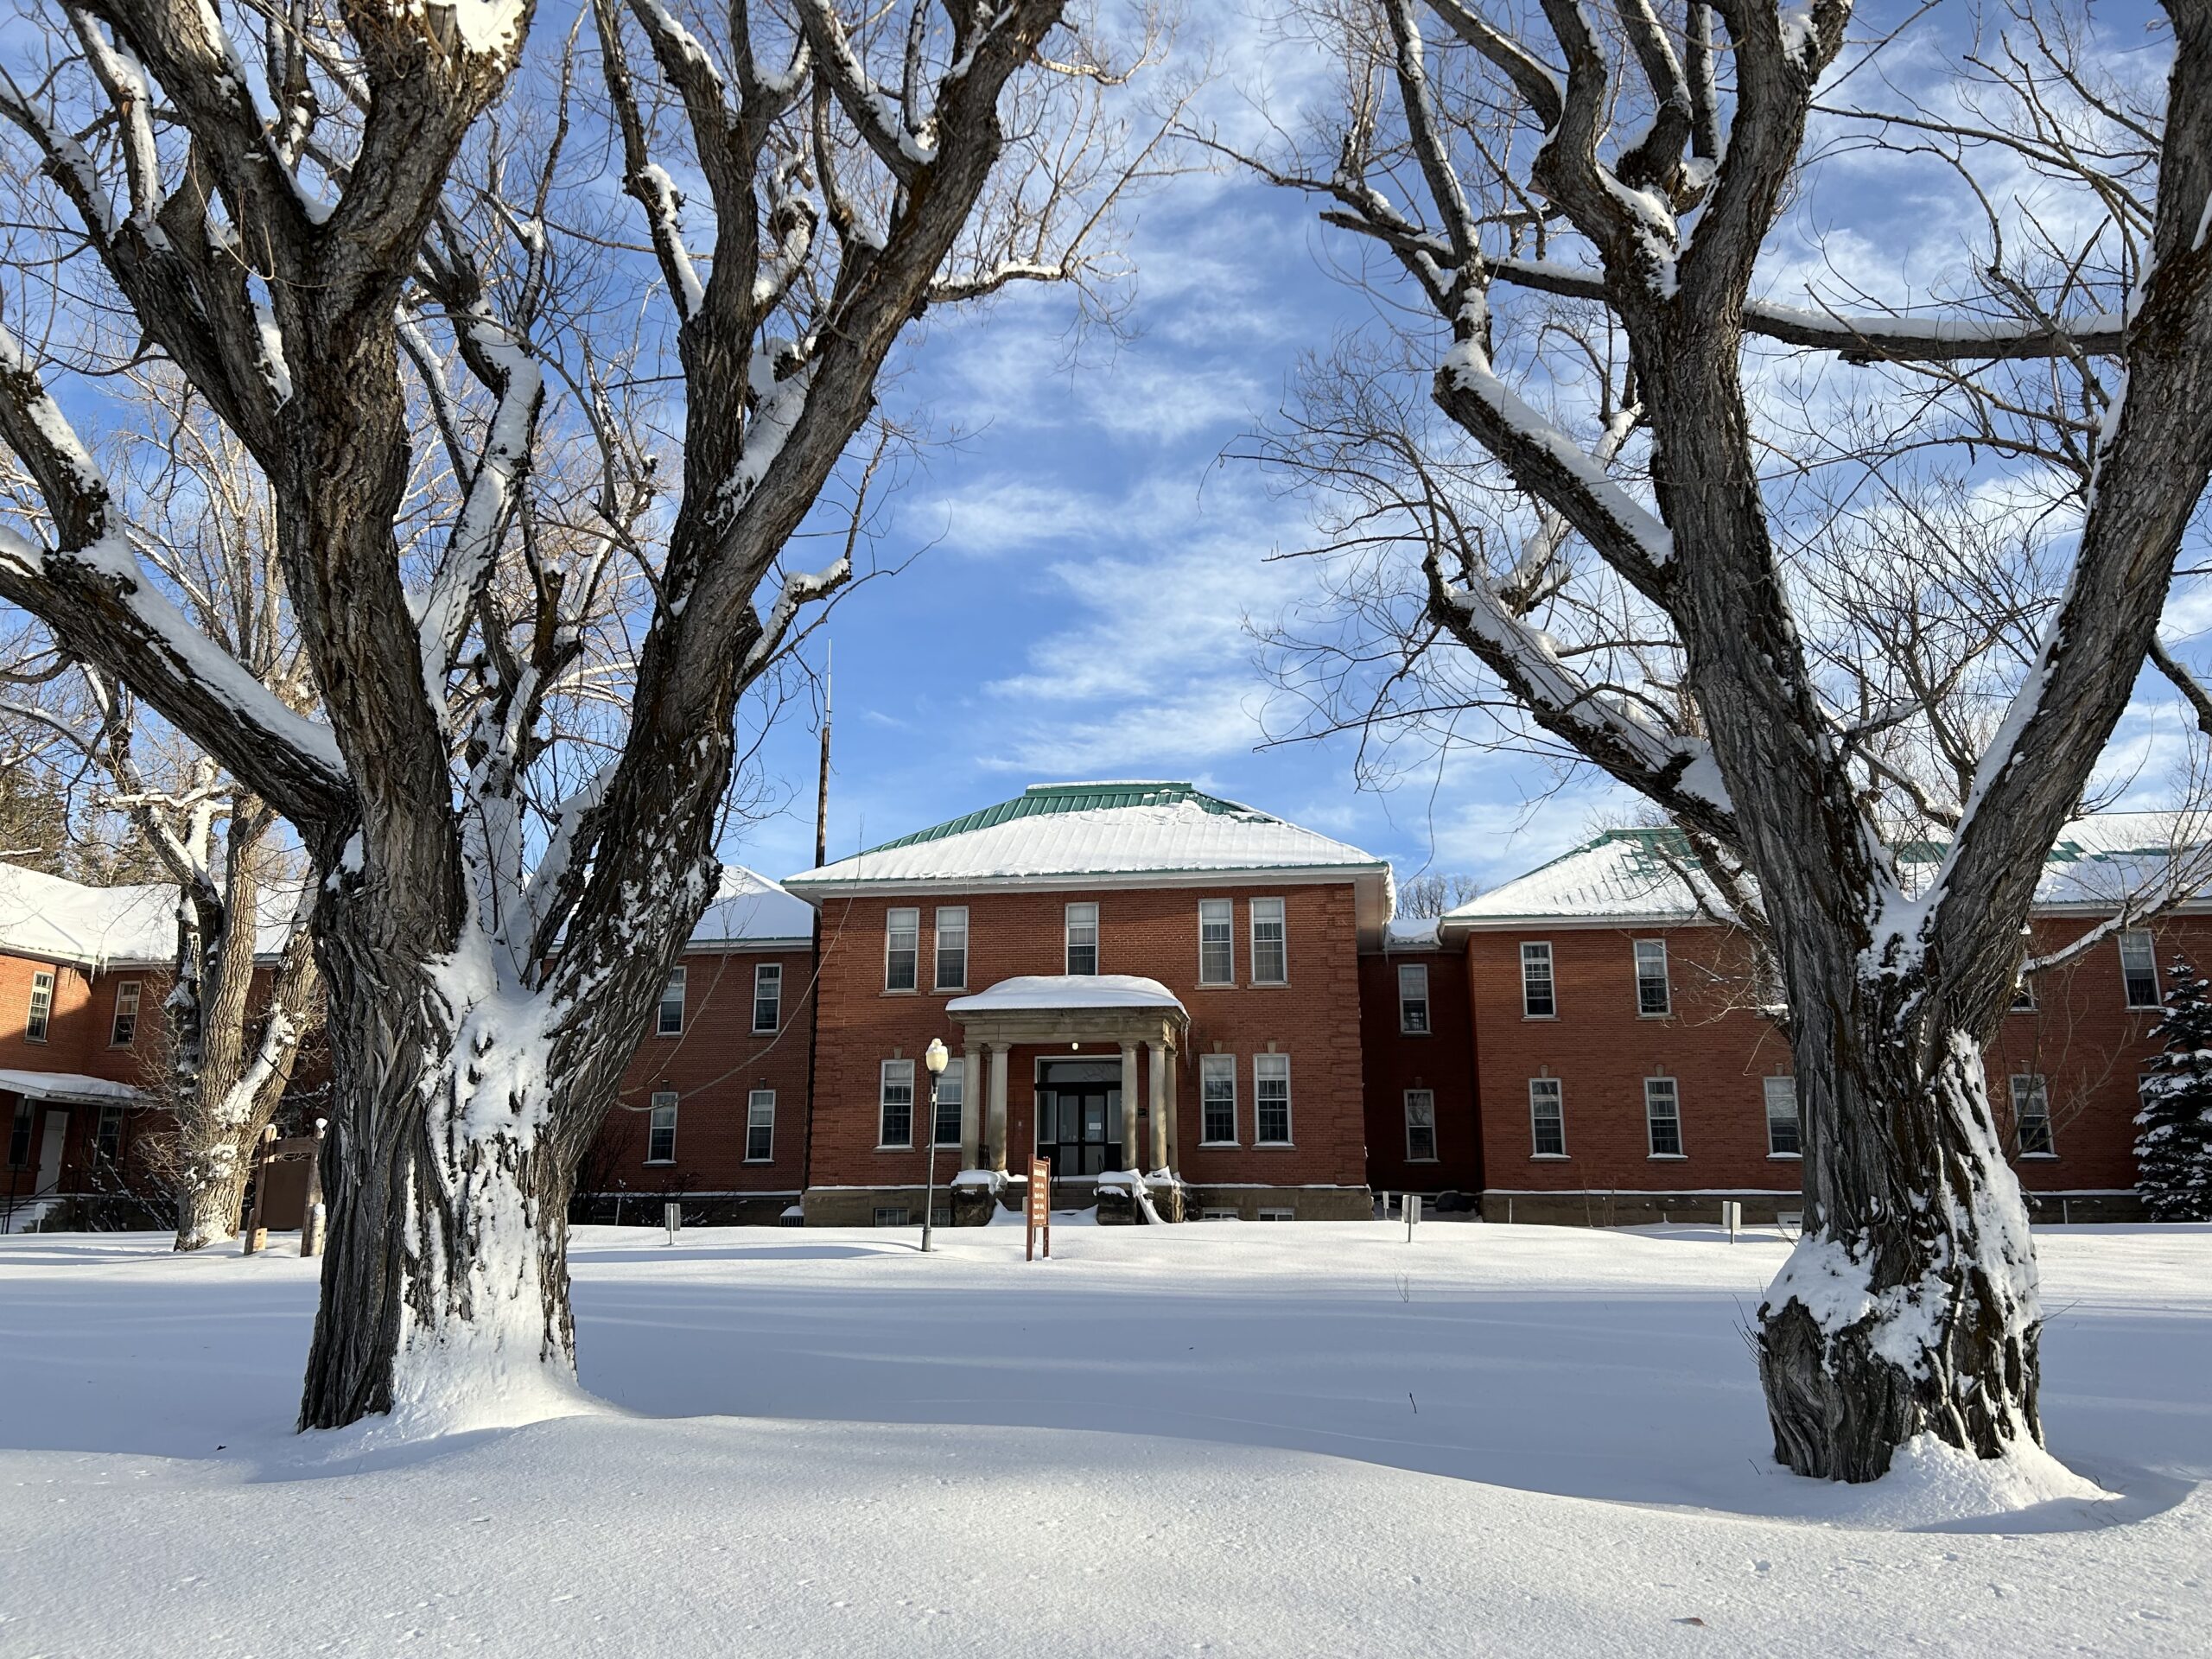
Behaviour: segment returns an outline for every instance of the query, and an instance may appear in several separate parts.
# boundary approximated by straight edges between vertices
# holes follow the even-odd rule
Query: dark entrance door
[[[1122,1167],[1123,1116],[1119,1061],[1047,1061],[1038,1085],[1036,1113],[1038,1155],[1051,1160],[1055,1179],[1076,1179]]]

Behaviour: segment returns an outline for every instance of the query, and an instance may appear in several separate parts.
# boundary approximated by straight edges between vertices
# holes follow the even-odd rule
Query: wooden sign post
[[[1027,1260],[1035,1259],[1039,1235],[1043,1239],[1045,1257],[1050,1257],[1050,1199],[1051,1163],[1045,1159],[1032,1157],[1027,1198]]]
[[[320,1155],[325,1132],[325,1124],[319,1121],[313,1135],[279,1140],[275,1125],[265,1126],[252,1154],[253,1198],[243,1239],[243,1253],[251,1255],[268,1248],[268,1189],[272,1169],[280,1163],[303,1162],[307,1165],[300,1253],[303,1257],[320,1255],[324,1243],[326,1217],[320,1173]]]

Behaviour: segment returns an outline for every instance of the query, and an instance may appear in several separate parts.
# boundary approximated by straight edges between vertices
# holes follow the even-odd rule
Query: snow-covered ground
[[[1992,1516],[2018,1499],[1935,1459],[1869,1490],[1796,1481],[1771,1465],[1745,1330],[1785,1247],[1681,1229],[1624,1233],[1430,1224],[1414,1243],[1382,1224],[1058,1230],[1051,1262],[1024,1263],[1019,1228],[947,1233],[927,1258],[912,1232],[695,1230],[671,1249],[655,1231],[583,1230],[573,1248],[583,1382],[607,1404],[594,1414],[413,1446],[286,1433],[314,1304],[314,1266],[285,1254],[173,1258],[149,1236],[0,1238],[0,1655],[282,1656],[461,1651],[520,1655],[1323,1655],[2206,1652],[2212,1616],[2212,1228],[2044,1231],[2045,1421],[2052,1450],[2115,1496],[2066,1497]]]

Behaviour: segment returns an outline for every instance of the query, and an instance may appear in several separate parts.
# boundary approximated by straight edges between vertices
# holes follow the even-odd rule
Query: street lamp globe
[[[946,1069],[949,1060],[949,1052],[940,1038],[932,1038],[925,1052],[925,1063],[929,1072],[934,1076],[941,1075]]]

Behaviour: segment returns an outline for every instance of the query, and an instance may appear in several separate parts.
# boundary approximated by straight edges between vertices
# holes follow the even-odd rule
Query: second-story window
[[[918,909],[902,907],[887,910],[885,990],[893,992],[914,991],[918,986]]]
[[[683,1029],[687,971],[682,965],[672,969],[664,988],[658,1007],[656,1031],[660,1036],[679,1035]]]
[[[1234,982],[1233,904],[1230,899],[1203,899],[1199,906],[1200,941],[1199,981],[1205,985],[1227,985]]]
[[[1071,903],[1065,906],[1065,972],[1071,976],[1091,976],[1099,973],[1099,906],[1096,902]]]
[[[1426,1035],[1431,1030],[1429,998],[1428,969],[1425,963],[1402,963],[1397,969],[1399,1007],[1402,1033]]]
[[[1552,945],[1547,942],[1522,943],[1520,950],[1522,980],[1524,1018],[1550,1018],[1556,1014],[1554,980]]]
[[[117,987],[111,1035],[111,1047],[129,1047],[134,1043],[140,1007],[141,987],[139,981],[120,982]]]
[[[1667,949],[1664,940],[1648,939],[1634,941],[1634,957],[1637,978],[1638,1014],[1643,1017],[1664,1016],[1671,1011],[1668,970]]]
[[[2119,945],[2127,1007],[2131,1008],[2157,1008],[2161,1003],[2152,935],[2148,931],[2131,930],[2120,934]]]
[[[967,984],[968,967],[969,912],[965,906],[940,908],[936,912],[935,988],[941,990],[964,989]]]
[[[1281,898],[1253,899],[1249,903],[1253,982],[1257,984],[1282,984],[1287,982],[1285,902]]]
[[[752,1028],[755,1033],[772,1033],[779,1028],[783,969],[780,963],[766,963],[756,964],[753,1008]]]
[[[50,970],[34,973],[31,987],[25,1033],[26,1041],[41,1043],[47,1042],[52,1010],[54,976]]]

